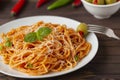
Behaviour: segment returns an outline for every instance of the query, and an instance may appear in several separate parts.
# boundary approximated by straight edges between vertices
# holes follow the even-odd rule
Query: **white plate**
[[[90,62],[94,57],[98,49],[98,40],[95,34],[94,33],[90,33],[87,37],[86,39],[92,44],[92,48],[88,55],[81,61],[78,64],[78,65],[71,69],[66,71],[57,72],[49,73],[44,75],[36,76],[30,76],[21,72],[15,70],[10,68],[9,66],[5,64],[1,61],[1,56],[0,59],[0,72],[7,75],[16,77],[25,78],[30,78],[30,79],[34,78],[32,79],[37,78],[45,78],[57,76],[72,72],[81,68]],[[1,26],[0,27],[0,33],[4,32],[8,32],[10,29],[15,28],[22,25],[30,25],[39,21],[49,22],[54,23],[65,24],[69,27],[76,29],[77,25],[81,22],[78,22],[78,21],[67,18],[54,16],[34,16],[32,17],[28,17],[14,20],[7,23]]]

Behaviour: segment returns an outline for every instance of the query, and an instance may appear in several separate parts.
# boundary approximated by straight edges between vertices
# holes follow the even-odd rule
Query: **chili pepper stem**
[[[17,14],[15,12],[11,11],[11,16],[15,16]]]

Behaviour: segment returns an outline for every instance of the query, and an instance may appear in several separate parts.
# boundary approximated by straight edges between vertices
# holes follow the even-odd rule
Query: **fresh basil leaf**
[[[34,32],[30,32],[32,33],[27,33],[29,34],[25,35],[24,40],[26,42],[35,42],[37,39],[36,33]]]
[[[41,41],[43,40],[43,36],[39,36],[37,35],[38,40],[42,40]]]
[[[40,40],[44,39],[42,38],[45,37],[50,34],[52,30],[50,28],[46,27],[40,27],[42,28],[38,28],[40,29],[36,32],[37,36],[38,39]]]

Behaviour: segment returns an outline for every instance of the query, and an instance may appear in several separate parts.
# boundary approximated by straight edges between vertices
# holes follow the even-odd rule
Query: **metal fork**
[[[105,27],[98,25],[88,24],[88,31],[91,32],[103,34],[109,37],[113,37],[112,38],[120,40],[120,39],[114,32],[111,28]]]

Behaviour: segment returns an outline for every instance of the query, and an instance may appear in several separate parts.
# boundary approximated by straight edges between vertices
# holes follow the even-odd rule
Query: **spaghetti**
[[[45,74],[51,72],[56,72],[70,69],[76,66],[78,62],[82,59],[89,53],[91,46],[91,44],[84,39],[79,33],[74,30],[70,28],[67,28],[66,25],[55,24],[51,23],[45,23],[42,21],[41,21],[29,26],[22,26],[15,29],[13,29],[6,33],[2,33],[1,38],[2,36],[2,41],[0,42],[0,46],[2,46],[2,49],[0,50],[0,54],[3,58],[4,63],[8,64],[10,67],[19,71],[26,73],[30,75],[40,75]],[[35,32],[41,27],[42,27],[45,26],[49,27],[52,31],[49,35],[43,38],[43,40],[37,40],[34,42],[25,42],[24,39],[25,35],[31,32]],[[13,44],[10,46],[5,46],[6,41],[9,41]]]

